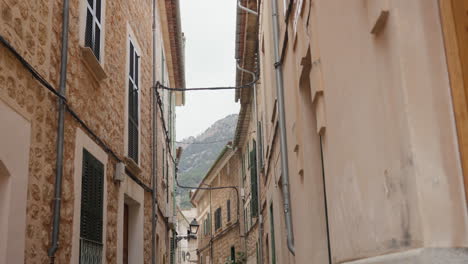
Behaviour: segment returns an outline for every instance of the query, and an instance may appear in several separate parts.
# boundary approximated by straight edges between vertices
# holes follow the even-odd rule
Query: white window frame
[[[144,259],[144,192],[143,188],[129,177],[125,177],[125,180],[119,189],[118,200],[117,240],[117,264],[123,264],[123,250],[124,210],[124,206],[126,203],[129,207],[129,224],[128,237],[129,241],[128,256],[129,263],[143,263]]]
[[[105,22],[106,18],[105,14],[106,4],[106,0],[101,0],[101,21],[97,21],[96,15],[93,11],[93,7],[89,6],[88,0],[80,0],[80,8],[79,31],[79,42],[82,47],[85,47],[86,23],[87,15],[87,11],[90,10],[93,16],[93,25],[96,20],[99,27],[101,33],[100,36],[100,45],[99,50],[100,58],[96,58],[98,62],[102,65],[104,65],[104,61],[105,55],[104,56],[105,30]],[[94,5],[96,5],[96,0],[93,0]],[[93,26],[93,31],[95,30]]]
[[[129,103],[128,105],[129,88],[128,81],[129,75],[130,59],[129,55],[130,51],[130,43],[132,43],[136,52],[140,57],[139,64],[140,62],[139,68],[138,66],[139,71],[138,75],[140,80],[142,80],[141,70],[142,64],[142,57],[140,54],[142,54],[141,49],[133,30],[127,22],[127,34],[128,38],[126,42],[127,43],[126,52],[126,65],[124,73],[126,82],[125,87],[125,98],[124,121],[124,152],[127,157],[128,153],[128,132],[129,134],[128,117],[129,119],[128,113]],[[138,100],[138,122],[139,126],[138,135],[138,160],[141,164],[141,104],[141,93],[139,93]],[[141,87],[141,81],[140,82],[139,87]]]
[[[84,132],[78,128],[76,132],[75,154],[74,165],[74,200],[72,234],[72,250],[70,263],[75,264],[79,264],[80,250],[80,231],[81,209],[82,170],[83,154],[83,149],[85,149],[98,160],[103,164],[104,168],[103,209],[103,219],[102,242],[102,263],[106,263],[106,250],[107,238],[106,234],[107,228],[107,168],[108,154],[101,148]]]

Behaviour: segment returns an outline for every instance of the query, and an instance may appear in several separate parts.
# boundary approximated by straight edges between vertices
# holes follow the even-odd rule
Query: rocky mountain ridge
[[[202,133],[200,135],[193,137],[189,137],[176,144],[184,149],[183,150],[178,167],[178,180],[181,185],[186,186],[198,186],[198,185],[214,162],[223,148],[234,136],[238,115],[236,114],[231,114],[217,121]],[[192,207],[191,206],[188,195],[188,189],[177,188],[177,197],[180,207],[184,209]]]

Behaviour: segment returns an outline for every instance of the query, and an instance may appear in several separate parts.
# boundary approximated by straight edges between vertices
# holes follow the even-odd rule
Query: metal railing
[[[103,244],[101,243],[82,238],[80,238],[80,264],[98,264],[102,263],[102,258]]]

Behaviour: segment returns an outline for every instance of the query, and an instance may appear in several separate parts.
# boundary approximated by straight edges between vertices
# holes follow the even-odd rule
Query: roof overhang
[[[163,1],[158,1],[159,5],[163,37],[165,53],[165,57],[168,67],[169,78],[171,86],[179,88],[185,88],[185,38],[181,30],[180,5],[179,0],[161,0]],[[185,104],[185,92],[177,91],[176,93],[176,105],[180,106]]]
[[[236,38],[235,50],[236,62],[241,68],[253,72],[257,72],[258,33],[258,16],[247,12],[237,7]],[[234,145],[236,147],[241,138],[247,131],[250,120],[250,115],[248,114],[251,110],[252,94],[252,89],[236,89],[235,96],[235,100],[236,102],[240,101],[241,107],[234,137]],[[240,70],[236,68],[236,87],[253,81],[253,77],[252,75]],[[242,5],[252,10],[258,10],[257,1],[251,0],[240,0],[241,4]]]

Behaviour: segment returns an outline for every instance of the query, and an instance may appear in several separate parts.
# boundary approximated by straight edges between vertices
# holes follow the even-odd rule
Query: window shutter
[[[93,48],[93,20],[92,9],[91,11],[88,7],[87,12],[86,20],[85,35],[85,47],[90,47],[92,50]]]
[[[218,230],[222,225],[222,213],[221,208],[217,208],[219,209],[216,209],[215,214],[215,230]]]
[[[270,228],[271,246],[271,252],[272,264],[276,264],[276,251],[275,240],[274,223],[274,219],[273,204],[270,204]]]
[[[258,169],[262,169],[264,168],[264,164],[263,155],[264,155],[263,148],[263,137],[262,124],[259,120],[258,125],[259,137],[258,141],[259,139],[259,160],[260,168]]]
[[[170,262],[171,264],[175,264],[175,241],[174,237],[175,235],[173,231],[173,236],[170,240]]]
[[[256,157],[256,143],[254,139],[253,141],[253,145],[252,150],[250,153],[250,159],[251,167],[250,171],[251,181],[251,197],[252,195],[251,202],[251,216],[253,217],[257,217],[258,215],[258,202],[257,183],[257,179],[256,174],[257,176]]]
[[[100,60],[101,35],[101,25],[102,9],[102,5],[101,0],[88,0],[87,7],[86,21],[85,32],[85,46],[90,47],[97,59]]]
[[[98,60],[100,60],[100,51],[101,31],[100,27],[96,22],[94,25],[95,29],[94,38],[94,43],[93,50],[95,55]]]
[[[139,58],[137,54],[134,45],[130,40],[129,63],[129,85],[128,92],[129,90],[128,101],[128,156],[138,163],[138,155],[139,151],[138,140],[139,134],[138,111],[138,92],[139,94],[138,86]]]
[[[231,221],[231,201],[229,200],[227,200],[227,220],[228,222]]]
[[[84,148],[83,153],[82,187],[81,198],[81,208],[80,231],[80,237],[92,241],[102,243],[103,217],[103,198],[104,168],[103,164],[94,157],[86,150]]]
[[[234,261],[234,263],[236,259],[235,256],[235,248],[233,245],[231,248],[231,261]]]

